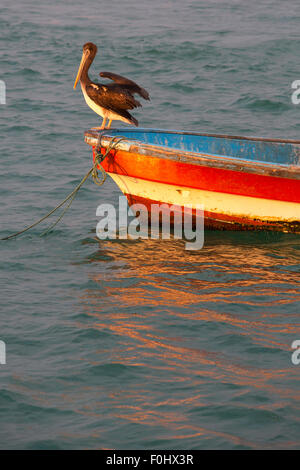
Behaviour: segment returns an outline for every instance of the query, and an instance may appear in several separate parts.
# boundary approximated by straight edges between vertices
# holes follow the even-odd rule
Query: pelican
[[[82,56],[78,71],[74,84],[74,90],[79,80],[85,100],[89,107],[103,118],[101,129],[109,129],[113,120],[119,120],[133,125],[138,126],[138,121],[127,111],[141,106],[140,102],[133,97],[136,93],[146,100],[150,100],[148,92],[132,81],[126,78],[111,72],[100,72],[100,77],[111,79],[114,83],[105,84],[95,83],[90,80],[88,73],[90,67],[97,53],[97,46],[90,42],[84,44]],[[108,118],[108,127],[105,126]]]

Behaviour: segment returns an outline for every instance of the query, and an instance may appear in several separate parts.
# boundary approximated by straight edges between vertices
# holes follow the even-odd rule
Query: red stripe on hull
[[[204,226],[211,229],[243,231],[246,230],[266,230],[286,232],[291,232],[300,233],[300,223],[296,222],[289,223],[287,222],[269,222],[243,217],[238,217],[224,214],[220,214],[212,212],[204,211]],[[152,204],[164,204],[170,208],[172,204],[165,203],[162,201],[157,201],[129,194],[124,194],[127,198],[129,206],[138,203],[146,206],[149,216],[151,215]],[[177,206],[182,215],[184,207],[182,206]],[[173,221],[172,212],[171,214],[171,224]],[[193,210],[193,215],[195,215],[195,210]],[[172,207],[176,207],[173,204]]]
[[[167,159],[141,155],[119,150],[111,152],[102,164],[106,171],[113,173],[130,176],[156,182],[224,193],[248,196],[252,197],[300,203],[300,184],[299,180],[248,173],[244,171],[236,171],[180,162],[172,159]],[[102,149],[103,154],[106,149]]]

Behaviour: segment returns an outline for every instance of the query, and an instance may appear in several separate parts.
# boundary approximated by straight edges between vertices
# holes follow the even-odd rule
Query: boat
[[[200,203],[204,208],[204,224],[206,228],[225,230],[267,230],[300,233],[300,140],[287,140],[210,134],[171,130],[123,127],[123,128],[103,130],[92,129],[85,131],[85,142],[92,147],[94,159],[99,150],[103,154],[111,143],[118,137],[122,138],[102,162],[102,166],[126,196],[129,204],[143,203],[151,215],[151,206],[159,204],[175,208],[181,211],[186,206],[195,209]]]

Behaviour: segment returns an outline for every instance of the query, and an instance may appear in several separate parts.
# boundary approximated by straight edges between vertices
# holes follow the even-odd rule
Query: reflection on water
[[[187,252],[182,241],[100,241],[97,251],[86,260],[90,282],[81,298],[83,310],[93,322],[93,329],[106,333],[97,350],[97,361],[92,364],[125,367],[124,383],[108,393],[107,398],[112,418],[128,424],[137,424],[158,433],[157,438],[161,445],[177,442],[184,449],[186,440],[196,448],[200,448],[204,441],[222,447],[230,446],[260,448],[268,446],[283,447],[296,447],[299,442],[299,402],[299,370],[291,364],[291,342],[300,336],[299,307],[299,279],[300,243],[297,237],[266,238],[265,234],[239,235],[239,243],[236,235],[208,232],[204,249],[198,252]],[[287,419],[291,419],[290,432],[287,428]],[[134,441],[140,444],[143,440],[141,436]]]

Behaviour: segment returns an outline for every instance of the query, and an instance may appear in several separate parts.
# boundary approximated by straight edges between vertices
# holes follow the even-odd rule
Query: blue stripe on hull
[[[105,130],[104,135],[120,135],[149,144],[155,145],[186,151],[231,157],[240,158],[251,161],[256,161],[281,165],[293,165],[300,166],[300,141],[295,143],[287,141],[283,142],[270,139],[250,139],[239,137],[208,135],[176,131],[168,131],[156,129],[133,129],[124,127],[122,128]]]

